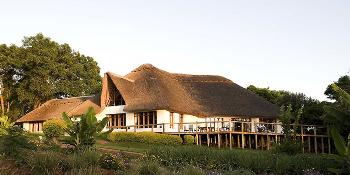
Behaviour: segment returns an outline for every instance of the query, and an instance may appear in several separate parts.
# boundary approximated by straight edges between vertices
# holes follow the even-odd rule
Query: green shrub
[[[184,175],[205,175],[205,172],[200,168],[192,166],[189,166],[185,167],[182,173]]]
[[[48,151],[38,152],[33,152],[35,151],[28,153],[26,160],[27,165],[30,167],[35,174],[51,175],[53,171],[54,172],[58,172],[62,169],[59,166],[60,159],[61,160],[62,160],[64,156],[59,153],[55,152]]]
[[[243,169],[239,168],[240,169],[235,169],[237,170],[229,171],[222,174],[224,175],[254,175],[256,174],[252,171],[247,169]]]
[[[272,148],[272,152],[278,154],[278,153],[282,153],[290,155],[294,155],[300,153],[302,153],[302,144],[300,142],[294,141],[287,141],[289,142],[275,143],[274,143]]]
[[[113,132],[109,134],[108,138],[110,141],[117,142],[135,142],[149,144],[171,145],[179,145],[183,142],[182,141],[181,137],[174,135],[162,134],[150,132],[138,132],[140,133],[132,132]]]
[[[46,137],[47,138],[51,139],[60,137],[60,136],[64,135],[64,129],[67,127],[62,119],[52,119],[45,122],[44,123],[43,128],[43,132]]]
[[[75,168],[64,174],[67,175],[103,175],[102,171],[101,173],[102,170],[100,168],[96,167],[92,167],[94,166],[83,169],[79,169]]]
[[[0,136],[0,153],[10,157],[17,158],[18,158],[22,155],[20,153],[22,149],[34,149],[36,148],[29,138],[25,133],[21,127],[17,126],[13,126],[7,129],[6,130],[7,134],[5,135]]]
[[[154,162],[142,162],[140,166],[137,171],[138,173],[138,175],[158,175],[162,174],[159,172],[161,172],[159,166],[160,165]]]
[[[298,154],[294,155],[280,154],[273,154],[269,151],[247,150],[236,149],[232,150],[224,149],[215,149],[206,147],[190,146],[159,146],[150,149],[146,154],[145,159],[159,162],[160,164],[173,170],[180,169],[189,165],[202,168],[203,169],[217,171],[223,171],[223,172],[235,170],[239,168],[251,170],[258,174],[301,174],[306,170],[314,168],[317,171],[323,174],[327,174],[327,168],[338,168],[343,166],[344,164],[338,156],[334,155],[322,154],[318,155],[314,154]]]
[[[93,166],[98,166],[99,164],[99,160],[101,156],[101,154],[97,151],[93,149],[86,149],[82,150],[76,151],[71,154],[68,155],[68,159],[70,166],[76,169],[84,169]]]
[[[195,137],[191,135],[185,135],[184,138],[184,144],[186,144],[190,145],[194,144],[195,140],[194,141]]]
[[[110,154],[106,154],[108,153],[104,154],[103,154],[99,160],[99,164],[101,168],[113,170],[119,170],[124,168],[122,163],[119,158],[114,155]]]

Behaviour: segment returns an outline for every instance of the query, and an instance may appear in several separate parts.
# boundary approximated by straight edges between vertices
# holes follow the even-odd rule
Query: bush
[[[305,170],[312,169],[321,173],[324,174],[328,173],[327,168],[338,168],[343,166],[344,164],[338,156],[325,154],[324,155],[308,154],[298,154],[294,155],[280,154],[273,154],[267,151],[249,150],[244,150],[236,149],[232,150],[224,149],[215,149],[206,147],[188,146],[159,146],[150,149],[145,156],[146,160],[158,161],[162,165],[175,170],[189,165],[202,168],[206,170],[221,171],[231,171],[240,168],[250,170],[258,174],[302,174]]]
[[[46,121],[43,126],[43,132],[46,137],[46,138],[50,139],[57,138],[64,135],[64,130],[66,127],[66,126],[63,120],[59,119],[53,119]]]
[[[139,175],[158,175],[162,174],[159,172],[161,172],[159,166],[160,165],[154,162],[143,162],[138,169],[138,171],[137,171]]]
[[[191,135],[185,135],[184,138],[184,144],[186,144],[190,145],[194,144],[195,140],[194,141],[195,137]]]
[[[124,168],[123,164],[119,161],[121,160],[115,156],[111,154],[106,154],[108,153],[104,154],[103,154],[99,160],[99,164],[101,168],[113,170],[119,170]]]
[[[224,175],[254,175],[256,174],[252,171],[247,169],[243,169],[239,168],[241,169],[235,169],[237,170],[229,171],[222,174]]]
[[[287,141],[289,142],[275,143],[273,144],[272,151],[274,153],[284,153],[290,155],[294,155],[300,153],[302,153],[302,144],[300,142],[294,141]]]
[[[71,168],[72,167],[78,169],[84,169],[93,166],[98,166],[101,155],[99,152],[93,149],[86,149],[84,150],[80,150],[68,155],[68,160]]]
[[[182,141],[181,137],[174,135],[162,134],[150,132],[141,132],[137,133],[133,132],[113,132],[111,133],[110,133],[108,138],[110,141],[117,142],[135,142],[149,144],[171,145],[179,145],[183,142]]]
[[[26,162],[28,166],[32,169],[35,174],[40,174],[49,175],[53,173],[51,172],[57,172],[61,171],[61,168],[59,167],[59,163],[63,158],[64,156],[56,152],[46,151],[42,151],[44,152],[30,152],[27,156]]]
[[[188,167],[185,167],[182,173],[184,175],[205,175],[205,173],[201,168],[190,166],[186,166]]]
[[[21,127],[17,126],[13,126],[7,129],[6,130],[7,134],[5,135],[0,136],[0,153],[1,153],[9,157],[18,158],[19,158],[21,154],[20,153],[22,149],[34,149],[36,148],[29,138],[25,133]]]

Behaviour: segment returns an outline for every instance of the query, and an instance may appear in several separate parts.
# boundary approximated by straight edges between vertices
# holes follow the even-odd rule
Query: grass
[[[129,143],[125,142],[119,143],[113,143],[110,142],[106,143],[97,143],[95,146],[98,148],[104,148],[116,150],[129,152],[140,153],[142,154],[145,153],[150,150],[153,146],[154,145],[139,143]]]

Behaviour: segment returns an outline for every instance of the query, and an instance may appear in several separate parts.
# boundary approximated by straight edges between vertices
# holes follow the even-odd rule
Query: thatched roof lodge
[[[125,76],[119,76],[108,71],[105,75],[104,80],[108,85],[113,84],[125,100],[125,106],[124,111],[129,112],[160,110],[165,110],[202,117],[211,117],[215,116],[232,117],[256,117],[275,118],[278,114],[278,107],[259,96],[234,83],[230,80],[220,76],[206,75],[194,75],[171,73],[165,71],[157,68],[150,64],[144,64],[134,70]],[[102,91],[102,99],[107,100],[106,91]],[[106,101],[102,102],[102,108],[106,105]]]
[[[203,121],[207,121],[211,118],[219,118],[223,120],[232,120],[229,118],[246,118],[250,119],[255,118],[275,119],[278,115],[278,107],[228,79],[220,76],[208,75],[194,75],[171,73],[165,71],[157,68],[150,64],[144,64],[124,76],[120,76],[110,72],[105,73],[103,80],[103,85],[101,95],[86,97],[80,97],[64,99],[56,99],[48,101],[38,108],[20,118],[17,122],[22,123],[25,128],[29,130],[40,130],[43,121],[61,117],[61,113],[66,112],[70,115],[78,116],[83,114],[89,106],[94,108],[99,117],[110,117],[110,122],[109,127],[120,127],[134,125],[168,123]],[[38,126],[31,126],[30,129],[24,125],[38,122]]]

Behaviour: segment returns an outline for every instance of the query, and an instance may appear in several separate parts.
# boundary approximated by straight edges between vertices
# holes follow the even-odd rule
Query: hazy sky
[[[48,1],[26,0],[20,1],[13,0],[0,2],[0,43],[13,44],[20,44],[24,36],[34,35],[40,32],[58,42],[70,44],[72,48],[95,58],[101,68],[101,73],[110,70],[122,76],[143,63],[150,63],[169,72],[196,74],[215,74],[224,76],[245,87],[251,84],[261,87],[267,87],[305,93],[307,95],[322,100],[326,99],[323,93],[328,84],[350,71],[350,1],[296,0],[284,1],[280,0],[272,1],[263,0],[249,1],[244,0],[240,1],[231,0],[227,1],[182,0],[136,1],[70,0]]]

